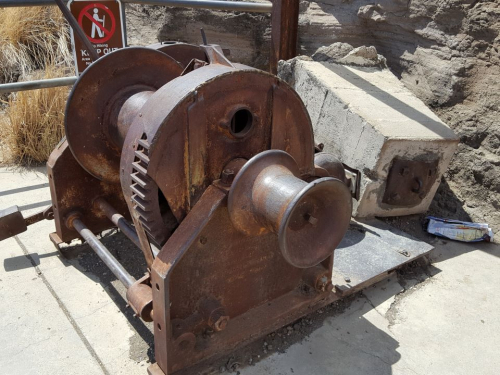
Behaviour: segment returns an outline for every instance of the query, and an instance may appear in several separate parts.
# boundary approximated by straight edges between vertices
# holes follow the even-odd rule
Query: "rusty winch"
[[[150,48],[125,48],[98,60],[87,69],[75,84],[68,101],[65,120],[66,137],[53,152],[47,165],[53,206],[35,217],[24,219],[19,211],[6,209],[0,217],[0,239],[20,233],[30,224],[43,218],[54,218],[56,230],[50,237],[57,244],[81,237],[87,242],[126,287],[128,303],[143,320],[154,322],[155,354],[157,363],[148,368],[151,374],[171,374],[204,360],[224,353],[289,323],[329,302],[334,251],[348,229],[351,215],[351,194],[342,164],[328,154],[316,153],[310,119],[301,99],[288,85],[272,74],[228,61],[217,45],[166,44]],[[142,250],[148,267],[146,276],[136,281],[101,243],[94,234],[117,225]]]

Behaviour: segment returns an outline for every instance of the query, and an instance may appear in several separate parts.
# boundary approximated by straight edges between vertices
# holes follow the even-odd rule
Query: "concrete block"
[[[358,217],[379,216],[396,216],[426,212],[438,187],[442,175],[446,170],[455,150],[459,140],[452,130],[444,123],[420,100],[416,97],[387,69],[376,67],[356,67],[327,62],[319,62],[300,57],[281,63],[278,75],[294,87],[306,105],[311,118],[316,142],[324,144],[324,151],[333,154],[344,163],[361,171],[362,175],[360,200],[354,204],[353,215]],[[405,199],[405,194],[418,194],[413,203],[409,204],[393,193],[396,199],[384,198],[388,179],[393,163],[398,159],[405,161],[437,162],[437,167],[431,172],[433,177],[423,176],[425,191],[419,189],[419,176],[415,176],[411,170],[408,183],[416,188],[409,188],[401,194]]]

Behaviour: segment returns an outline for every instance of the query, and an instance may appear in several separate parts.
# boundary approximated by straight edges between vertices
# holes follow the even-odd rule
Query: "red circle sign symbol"
[[[95,4],[90,4],[81,10],[78,19],[79,24],[86,33],[89,40],[94,43],[103,43],[109,40],[113,35],[115,31],[116,27],[116,22],[115,17],[108,7],[102,4],[98,3],[93,3]],[[92,34],[86,30],[83,24],[84,18],[91,22],[90,24],[93,29],[95,27],[99,30],[105,35],[101,38],[93,38],[88,34]],[[107,23],[111,22],[111,26],[106,25],[106,21],[103,21],[103,24],[94,18],[94,14],[96,9],[103,9],[105,13],[104,17],[108,16],[108,21]]]

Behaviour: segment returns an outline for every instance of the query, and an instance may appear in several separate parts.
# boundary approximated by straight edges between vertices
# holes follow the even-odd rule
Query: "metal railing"
[[[32,90],[47,88],[60,87],[65,86],[69,86],[73,85],[76,81],[78,77],[74,76],[69,77],[65,77],[59,78],[38,80],[32,81],[24,81],[12,83],[0,84],[0,93],[5,93],[21,91]]]
[[[124,3],[129,3],[153,5],[232,11],[267,13],[271,12],[272,18],[271,57],[270,58],[271,72],[276,73],[277,66],[277,62],[280,58],[287,59],[295,56],[295,52],[297,37],[298,9],[298,0],[273,0],[273,3],[269,2],[226,1],[216,0],[120,0]],[[64,86],[70,86],[79,78],[76,76],[42,80],[0,84],[0,94],[4,93]],[[56,5],[55,1],[43,0],[0,0],[0,8],[7,7],[44,6]],[[63,0],[66,4],[69,0]],[[288,22],[291,17],[292,22]]]
[[[197,8],[219,10],[267,13],[271,12],[272,8],[272,4],[269,2],[263,3],[240,1],[203,0],[202,0],[122,0],[122,3],[128,3],[154,5],[190,8]],[[0,7],[40,6],[44,6],[55,5],[54,1],[42,0],[0,0]],[[66,3],[69,1],[65,0],[63,1]]]

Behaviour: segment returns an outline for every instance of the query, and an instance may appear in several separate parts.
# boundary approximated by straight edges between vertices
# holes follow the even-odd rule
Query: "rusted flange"
[[[150,281],[150,277],[148,273],[146,275],[131,285],[126,294],[127,300],[137,316],[138,316],[143,320],[150,323],[153,319],[153,296],[151,286],[149,285]]]
[[[142,92],[153,92],[182,73],[183,66],[171,57],[163,53],[147,48],[137,47],[118,50],[103,57],[88,67],[75,84],[68,99],[65,116],[65,130],[69,146],[75,158],[86,171],[100,180],[113,183],[119,183],[119,169],[121,145],[117,143],[115,135],[119,133],[126,133],[127,129],[115,129],[120,126],[118,119],[122,105],[130,98]],[[130,110],[127,116],[133,119],[146,99],[137,97],[131,102],[136,110]],[[131,119],[125,120],[126,125],[130,125]]]

